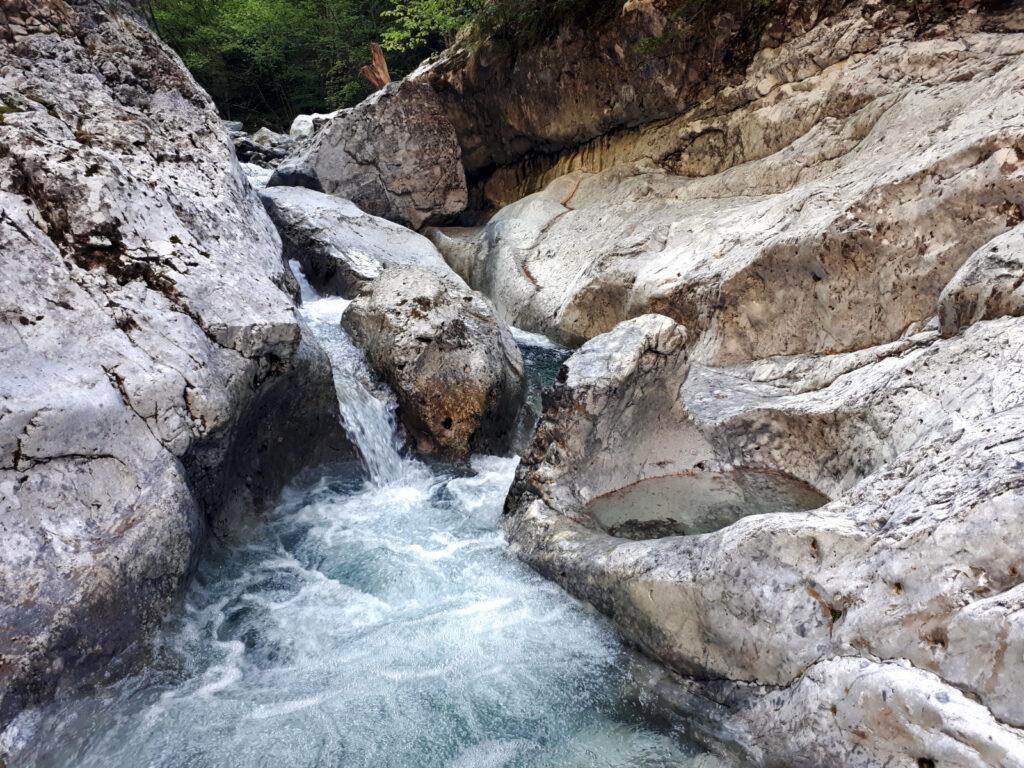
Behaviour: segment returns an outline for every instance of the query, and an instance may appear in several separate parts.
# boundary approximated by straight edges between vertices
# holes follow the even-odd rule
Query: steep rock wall
[[[0,728],[21,709],[106,668],[114,657],[161,620],[187,580],[207,528],[259,507],[302,464],[345,455],[328,364],[321,350],[304,340],[289,291],[293,281],[282,261],[280,239],[236,163],[229,141],[211,103],[174,55],[156,39],[133,7],[92,1],[20,0],[3,4],[0,34],[0,322],[0,635]]]
[[[809,32],[754,60],[740,85],[724,91],[680,118],[639,131],[604,159],[617,164],[598,172],[575,171],[552,181],[544,190],[506,206],[483,228],[442,230],[433,237],[448,260],[472,286],[489,293],[506,321],[576,344],[622,321],[654,310],[686,324],[703,360],[729,362],[781,354],[844,351],[889,341],[933,314],[941,290],[972,253],[1019,223],[1024,202],[1020,160],[1024,129],[1020,116],[1024,36],[1015,30],[1020,19],[967,13],[938,37],[910,39],[906,28],[881,29],[865,8],[850,8],[825,20]],[[770,292],[786,292],[787,301],[764,301]]]

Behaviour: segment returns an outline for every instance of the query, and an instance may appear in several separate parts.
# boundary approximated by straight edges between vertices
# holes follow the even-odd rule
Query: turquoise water
[[[508,555],[496,524],[517,460],[479,455],[469,468],[423,464],[400,454],[392,410],[369,390],[365,366],[338,327],[342,300],[314,300],[307,290],[306,316],[334,359],[346,425],[366,459],[291,486],[262,525],[212,548],[200,568],[182,611],[153,642],[152,658],[145,671],[98,690],[21,716],[15,728],[12,767],[270,766],[456,768],[591,766],[650,768],[688,765],[697,752],[653,727],[627,696],[629,657],[608,623]],[[527,350],[538,380],[552,377],[561,354],[549,347]]]

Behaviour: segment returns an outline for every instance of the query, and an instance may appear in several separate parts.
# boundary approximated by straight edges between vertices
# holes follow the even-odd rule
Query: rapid
[[[424,768],[576,767],[653,768],[689,765],[700,753],[653,723],[631,693],[630,656],[607,621],[519,563],[506,550],[497,522],[518,461],[513,457],[475,456],[468,467],[423,462],[403,454],[393,407],[378,393],[363,359],[339,325],[347,301],[315,295],[301,275],[304,318],[332,358],[344,425],[363,460],[296,479],[261,523],[208,549],[181,611],[153,641],[142,671],[21,716],[14,727],[14,766],[91,768],[309,766]],[[551,380],[565,352],[540,339],[519,334],[531,375],[530,398],[535,409],[540,387]]]

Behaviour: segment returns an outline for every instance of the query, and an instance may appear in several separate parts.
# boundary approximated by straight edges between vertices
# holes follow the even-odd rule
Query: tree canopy
[[[209,91],[225,118],[243,120],[251,129],[263,124],[280,130],[286,128],[296,114],[330,110],[355,104],[372,90],[359,76],[359,67],[370,62],[369,43],[382,40],[397,20],[385,15],[396,9],[396,0],[155,0],[153,7],[156,30],[181,56],[198,81]],[[425,30],[389,55],[389,66],[396,79],[410,71],[426,56],[444,46],[443,34]]]
[[[326,111],[355,104],[372,90],[358,75],[361,66],[370,62],[369,43],[380,41],[389,52],[387,64],[396,79],[410,72],[422,59],[452,43],[461,29],[471,30],[470,42],[488,39],[528,46],[557,31],[563,23],[620,7],[622,0],[153,0],[153,14],[157,31],[181,56],[198,81],[210,92],[225,118],[241,120],[253,129],[261,123],[277,129],[285,129],[296,114]]]

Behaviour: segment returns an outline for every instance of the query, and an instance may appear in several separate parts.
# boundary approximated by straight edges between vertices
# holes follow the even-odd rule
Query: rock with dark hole
[[[465,458],[473,451],[502,452],[508,449],[517,415],[523,400],[525,383],[522,356],[508,329],[499,321],[488,303],[473,291],[426,268],[389,266],[376,280],[368,284],[343,315],[343,324],[358,345],[363,348],[374,371],[393,387],[399,400],[399,414],[420,453]]]

